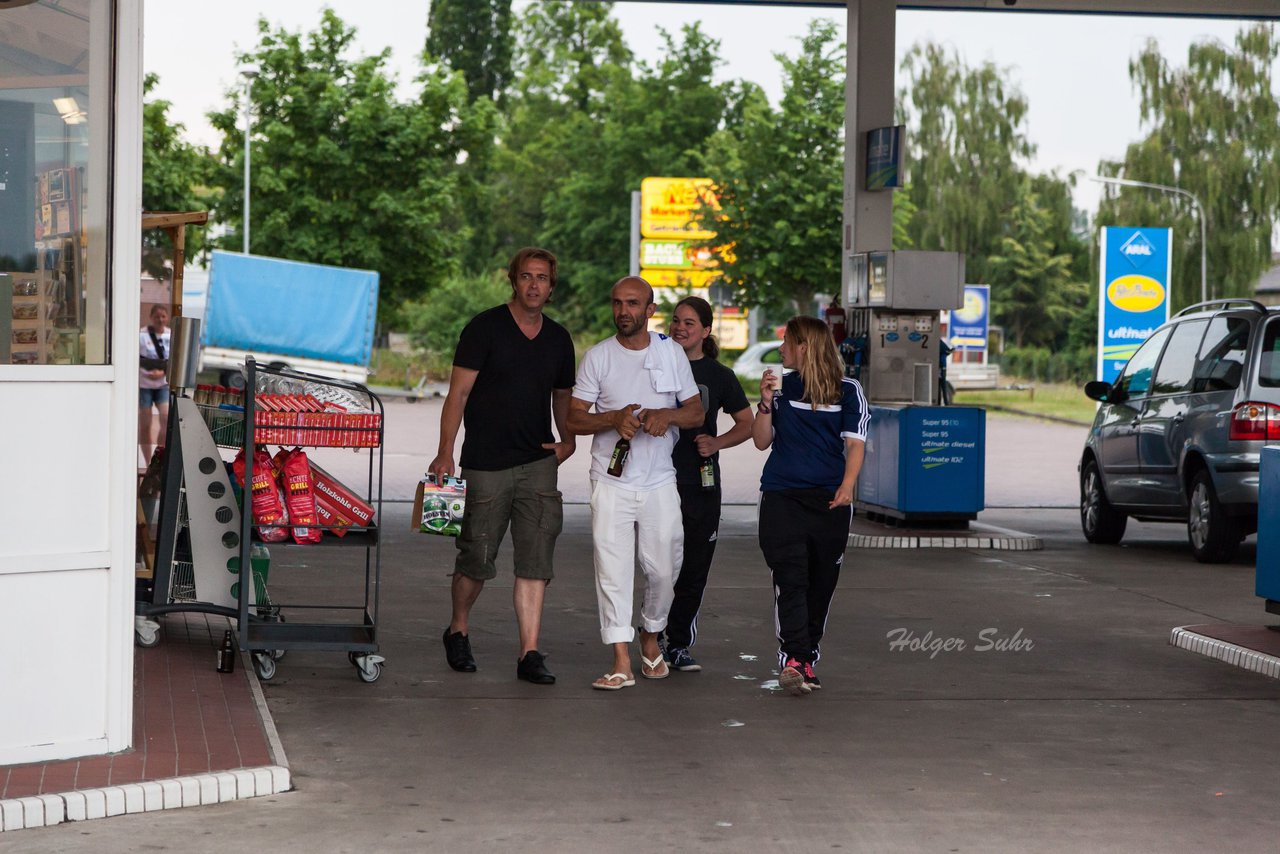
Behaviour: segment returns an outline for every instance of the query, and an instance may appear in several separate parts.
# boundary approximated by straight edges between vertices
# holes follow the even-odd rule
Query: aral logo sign
[[[1129,228],[1102,228],[1100,239],[1101,259],[1097,377],[1112,383],[1129,358],[1154,331],[1169,318],[1168,292],[1171,273],[1171,229]]]
[[[1156,250],[1152,243],[1139,231],[1137,231],[1119,247],[1120,254],[1128,260],[1136,267],[1141,267],[1148,261],[1153,260]]]

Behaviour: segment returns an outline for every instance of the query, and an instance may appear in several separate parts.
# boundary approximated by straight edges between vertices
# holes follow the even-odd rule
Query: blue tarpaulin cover
[[[365,366],[369,364],[376,318],[379,278],[378,273],[214,250],[203,329],[204,346],[292,355],[306,358]]]

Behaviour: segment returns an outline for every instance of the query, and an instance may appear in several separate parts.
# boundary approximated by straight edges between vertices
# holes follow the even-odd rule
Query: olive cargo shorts
[[[550,581],[553,576],[553,557],[555,542],[563,526],[562,496],[557,487],[557,461],[554,455],[531,463],[499,471],[461,470],[467,484],[466,504],[461,532],[456,543],[458,551],[454,571],[474,580],[484,581],[496,577],[495,559],[509,524],[512,534],[515,576]]]

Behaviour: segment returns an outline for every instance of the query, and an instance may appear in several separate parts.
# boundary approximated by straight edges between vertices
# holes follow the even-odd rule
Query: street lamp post
[[[1200,302],[1207,301],[1206,228],[1204,210],[1198,198],[1188,191],[1180,188],[1158,184],[1127,179],[1098,176],[1091,176],[1091,180],[1101,183],[1151,189],[1186,196],[1194,205],[1199,223],[1201,243],[1200,284]]]
[[[240,72],[244,82],[244,194],[243,221],[243,253],[247,255],[250,250],[250,150],[251,110],[250,89],[252,82],[259,74],[257,70],[250,68]]]

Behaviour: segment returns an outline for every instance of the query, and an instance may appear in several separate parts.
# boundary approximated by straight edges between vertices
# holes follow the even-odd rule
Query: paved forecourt
[[[958,849],[1003,851],[1128,850],[1200,851],[1231,838],[1234,851],[1272,851],[1280,824],[1274,810],[1274,749],[1267,739],[1280,708],[1280,681],[1170,646],[1171,629],[1191,624],[1266,621],[1252,592],[1252,540],[1233,564],[1209,567],[1192,560],[1180,527],[1134,524],[1122,547],[1089,547],[1072,506],[993,507],[982,521],[1042,538],[1043,550],[999,552],[980,549],[848,550],[818,669],[825,688],[803,699],[777,693],[769,575],[758,550],[752,504],[727,508],[694,650],[706,669],[605,694],[588,688],[609,662],[598,636],[587,507],[570,505],[557,553],[557,577],[548,590],[542,641],[559,684],[547,688],[517,681],[508,548],[474,613],[472,635],[480,672],[455,674],[444,662],[439,636],[447,619],[452,541],[410,533],[407,504],[386,506],[379,638],[387,663],[377,684],[361,684],[342,653],[292,651],[264,690],[287,754],[296,791],[263,799],[5,834],[6,851],[103,851],[146,845],[221,852],[233,837],[263,849],[359,851],[805,851],[832,848],[877,851]],[[331,552],[294,549],[272,561],[273,596],[304,600],[334,580]],[[1001,444],[1046,445],[1037,422],[1019,422]]]

